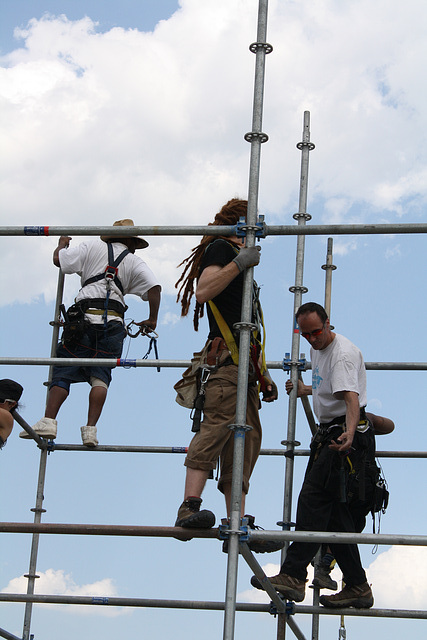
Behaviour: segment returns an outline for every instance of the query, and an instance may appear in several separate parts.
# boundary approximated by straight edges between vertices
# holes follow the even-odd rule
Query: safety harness
[[[117,309],[117,304],[120,304],[124,314],[125,309],[121,303],[111,304],[116,301],[110,301],[111,287],[113,282],[124,296],[124,291],[123,286],[118,276],[118,266],[130,251],[127,249],[123,250],[115,260],[112,243],[108,242],[107,244],[108,252],[108,262],[107,266],[103,272],[86,280],[83,284],[82,288],[90,284],[101,280],[105,278],[106,282],[106,288],[107,292],[103,307],[103,314],[104,326],[106,329],[108,318],[109,305],[111,312],[111,307],[115,307],[112,311],[121,314]],[[87,308],[91,308],[92,300],[88,300],[84,302]],[[94,308],[98,308],[94,303]],[[94,300],[95,303],[99,302]]]
[[[265,392],[266,388],[266,382],[263,374],[267,371],[265,353],[265,346],[266,334],[262,309],[259,298],[260,288],[254,280],[253,285],[253,319],[256,327],[252,333],[250,349],[250,355],[259,384],[259,391]],[[218,308],[211,299],[208,303],[215,320],[229,351],[234,364],[237,366],[239,362],[239,351],[233,333]],[[240,253],[238,248],[232,245],[232,247],[236,254]],[[259,354],[261,354],[261,367],[259,364]],[[262,340],[259,339],[261,332],[262,327]]]
[[[198,383],[198,391],[190,417],[192,421],[192,431],[197,433],[200,429],[205,399],[205,388],[211,374],[220,366],[233,363],[238,367],[239,359],[239,351],[233,333],[215,303],[209,299],[208,304],[220,331],[222,338],[217,337],[212,341],[210,350],[207,355],[207,360],[201,368]],[[267,369],[265,357],[265,329],[263,315],[259,299],[259,286],[253,282],[253,319],[256,326],[251,337],[250,354],[256,376],[259,382],[258,387],[259,391],[265,392],[267,384],[263,375]],[[225,345],[230,353],[229,357],[221,361],[220,356],[221,343]],[[240,250],[236,247],[229,243],[237,255]],[[262,354],[260,367],[258,361],[260,352]],[[262,342],[259,338],[262,326]]]

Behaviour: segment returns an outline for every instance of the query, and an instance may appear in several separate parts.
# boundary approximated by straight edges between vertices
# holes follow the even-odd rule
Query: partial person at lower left
[[[2,379],[0,382],[0,449],[2,449],[12,431],[14,421],[11,412],[17,407],[23,391],[23,387],[18,383],[10,379]]]

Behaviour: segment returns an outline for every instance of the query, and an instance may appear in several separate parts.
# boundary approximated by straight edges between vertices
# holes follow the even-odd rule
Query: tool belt
[[[85,314],[91,310],[101,310],[103,313],[105,310],[105,298],[99,298],[97,299],[83,299],[77,303]],[[109,299],[108,304],[108,313],[112,315],[116,315],[122,318],[124,318],[125,313],[128,308],[125,304],[125,306],[118,301]]]
[[[227,366],[233,364],[233,360],[229,352],[229,350],[225,341],[222,337],[215,337],[212,341],[208,349],[206,359],[206,364],[209,366],[216,366],[214,367]]]
[[[352,446],[350,451],[343,454],[339,453],[340,468],[339,469],[340,501],[344,503],[349,502],[348,489],[348,484],[350,479],[357,479],[357,494],[356,499],[363,501],[365,500],[366,450],[366,441],[369,424],[367,420],[364,407],[360,408],[359,425],[363,426],[366,422],[366,430],[358,435],[357,446]],[[330,443],[331,440],[338,436],[332,434],[345,429],[346,415],[335,418],[327,423],[321,423],[317,432],[313,439],[311,446],[310,464],[316,461],[320,453],[321,448]]]

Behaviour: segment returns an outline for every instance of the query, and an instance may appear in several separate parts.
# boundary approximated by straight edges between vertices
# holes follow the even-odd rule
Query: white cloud
[[[174,325],[178,323],[180,319],[180,317],[177,313],[167,312],[162,315],[161,325]]]
[[[242,135],[251,128],[255,57],[247,49],[256,36],[257,3],[249,10],[245,0],[182,0],[181,9],[150,32],[119,28],[100,33],[90,17],[71,22],[65,16],[34,19],[20,33],[25,45],[0,59],[1,225],[104,225],[128,216],[140,225],[205,224],[228,197],[247,195],[249,148]],[[301,136],[303,110],[311,110],[312,141],[317,145],[310,159],[310,202],[322,204],[325,214],[319,222],[369,221],[386,211],[392,222],[396,217],[423,216],[427,197],[425,138],[427,128],[426,89],[420,84],[427,47],[424,31],[427,5],[411,0],[403,6],[395,1],[344,3],[333,0],[294,3],[270,2],[267,40],[275,47],[267,58],[263,128],[271,138],[261,151],[260,209],[269,211],[270,222],[292,223],[299,189],[299,156],[294,146]],[[8,260],[14,267],[11,279],[2,283],[2,304],[44,296],[49,300],[54,296],[56,277],[45,240],[34,238],[6,239]],[[150,256],[152,269],[160,274],[166,290],[172,293],[177,264],[197,240],[178,242],[163,237]]]
[[[77,585],[70,574],[66,574],[63,570],[48,569],[44,572],[38,572],[39,577],[35,582],[35,594],[74,596],[107,597],[113,597],[118,595],[112,578],[105,578],[89,584]],[[97,607],[81,605],[77,605],[73,607],[73,613],[102,615],[110,617],[114,617],[125,614],[126,610],[119,607]],[[2,593],[8,593],[25,594],[27,591],[28,580],[24,576],[20,576],[11,580],[6,587],[1,590]],[[53,606],[57,607],[62,605],[39,605],[42,606]]]
[[[427,587],[425,578],[427,571],[427,549],[423,547],[396,546],[380,554],[367,569],[367,578],[372,585],[375,601],[375,607],[394,609],[425,609],[427,605]]]
[[[386,259],[399,258],[402,256],[401,248],[399,244],[390,247],[386,249],[385,255]]]

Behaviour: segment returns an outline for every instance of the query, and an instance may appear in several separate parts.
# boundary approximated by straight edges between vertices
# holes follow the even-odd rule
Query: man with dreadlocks
[[[187,467],[184,500],[178,511],[175,526],[186,528],[212,528],[215,523],[215,516],[210,510],[200,510],[202,492],[206,482],[220,459],[220,476],[217,488],[224,494],[228,518],[230,513],[234,437],[229,425],[235,421],[238,361],[238,352],[234,338],[233,329],[234,324],[240,322],[243,288],[243,273],[246,268],[257,265],[260,259],[259,247],[246,248],[238,236],[224,237],[204,236],[201,242],[181,264],[187,264],[175,287],[179,287],[177,301],[181,298],[182,316],[188,315],[191,299],[195,293],[194,329],[198,331],[199,319],[204,315],[204,304],[207,303],[209,330],[205,364],[214,365],[204,389],[204,415],[199,429],[193,437],[184,463]],[[249,488],[249,480],[260,451],[262,430],[258,414],[259,406],[259,385],[263,393],[263,401],[270,402],[277,398],[277,387],[270,378],[265,367],[265,357],[257,334],[251,346],[251,363],[248,380],[246,423],[253,428],[246,432],[242,492],[242,515],[244,514],[245,498]],[[235,225],[241,216],[247,216],[247,200],[231,199],[216,215],[213,225]],[[254,552],[270,552],[283,548],[283,543],[267,541],[253,541],[248,544]],[[254,322],[259,304],[255,294],[253,308]],[[250,527],[255,528],[253,516],[246,516]]]

